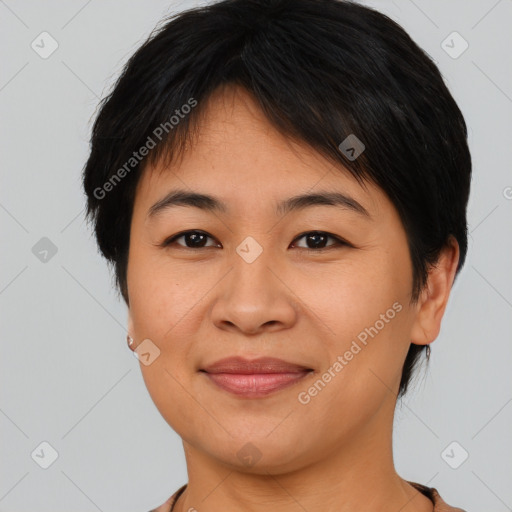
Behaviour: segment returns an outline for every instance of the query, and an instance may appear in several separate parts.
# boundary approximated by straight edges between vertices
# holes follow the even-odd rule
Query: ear
[[[132,314],[130,310],[130,308],[128,308],[128,322],[127,320],[128,328],[128,334],[131,336],[133,336],[133,323]]]
[[[435,340],[439,334],[441,325],[441,321],[444,314],[454,279],[460,255],[459,246],[454,237],[451,235],[446,245],[442,250],[437,263],[429,271],[427,283],[418,300],[416,317],[413,324],[411,334],[411,343],[419,345],[425,345],[429,344]]]
[[[134,331],[133,320],[131,314],[130,309],[128,309],[127,329],[127,334],[133,338],[134,336]]]

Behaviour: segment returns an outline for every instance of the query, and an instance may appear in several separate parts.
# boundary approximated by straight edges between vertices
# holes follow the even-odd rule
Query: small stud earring
[[[129,347],[131,348],[133,344],[134,340],[133,339],[130,335],[127,335],[127,342]]]

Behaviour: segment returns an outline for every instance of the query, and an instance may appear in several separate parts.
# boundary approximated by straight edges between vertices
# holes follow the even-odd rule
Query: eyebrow
[[[340,207],[357,213],[370,219],[372,218],[368,211],[357,201],[351,197],[340,192],[318,191],[320,192],[298,195],[291,197],[278,203],[276,209],[277,214],[284,215],[292,211],[299,211],[311,206],[322,205]],[[178,189],[170,192],[163,198],[153,205],[148,211],[147,218],[153,218],[163,211],[176,206],[194,207],[209,212],[228,213],[228,208],[224,203],[215,197],[210,195]]]

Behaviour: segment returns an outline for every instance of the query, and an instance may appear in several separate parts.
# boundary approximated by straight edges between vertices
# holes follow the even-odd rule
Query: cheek
[[[192,265],[187,267],[175,262],[171,263],[159,255],[155,256],[150,250],[146,252],[140,249],[135,249],[130,256],[128,276],[128,285],[130,292],[130,303],[136,331],[140,328],[143,336],[152,337],[163,345],[167,346],[166,339],[176,337],[180,333],[184,334],[184,330],[194,318],[194,314],[202,298],[215,281],[206,274],[195,267],[191,273]]]
[[[326,394],[326,399],[347,407],[355,402],[370,403],[373,397],[388,393],[388,387],[393,388],[399,380],[404,359],[410,343],[409,335],[411,323],[408,305],[411,282],[407,274],[408,268],[403,271],[393,255],[389,257],[383,255],[378,261],[358,262],[337,272],[331,272],[328,279],[320,279],[310,282],[309,296],[305,285],[298,293],[308,297],[309,306],[315,311],[330,333],[322,340],[322,348],[327,351],[326,370],[342,357],[342,370],[333,373],[344,377],[333,379],[329,387],[338,390],[331,395]]]
[[[332,266],[324,271],[304,275],[302,279],[295,279],[294,290],[315,313],[320,317],[333,333],[335,338],[346,340],[358,334],[361,330],[374,324],[396,301],[403,302],[407,288],[401,278],[397,278],[392,264],[383,258],[379,261],[368,258],[366,262],[362,260],[337,266]]]
[[[157,408],[171,427],[185,438],[191,424],[198,423],[196,418],[203,413],[198,408],[197,402],[193,400],[187,385],[190,379],[190,369],[183,363],[190,360],[190,354],[194,347],[192,335],[200,318],[197,302],[204,293],[196,283],[175,271],[171,272],[169,268],[141,258],[137,260],[134,256],[129,274],[130,304],[130,311],[133,321],[135,337],[139,342],[148,338],[154,342],[160,351],[159,356],[149,365],[140,364],[140,368],[147,390]]]

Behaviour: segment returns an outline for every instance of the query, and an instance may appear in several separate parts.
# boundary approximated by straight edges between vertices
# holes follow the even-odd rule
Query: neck
[[[310,512],[350,512],[367,510],[387,512],[433,512],[432,502],[400,477],[394,469],[391,440],[393,416],[393,409],[384,429],[381,419],[376,418],[374,424],[369,424],[365,430],[354,433],[347,442],[326,454],[317,454],[314,460],[295,469],[283,471],[260,466],[258,474],[250,473],[222,463],[184,441],[184,445],[188,474],[188,485],[176,504],[173,512],[197,511],[206,512],[223,512],[227,510],[243,510],[249,512],[264,512],[271,510],[282,512],[296,512],[301,509]]]

